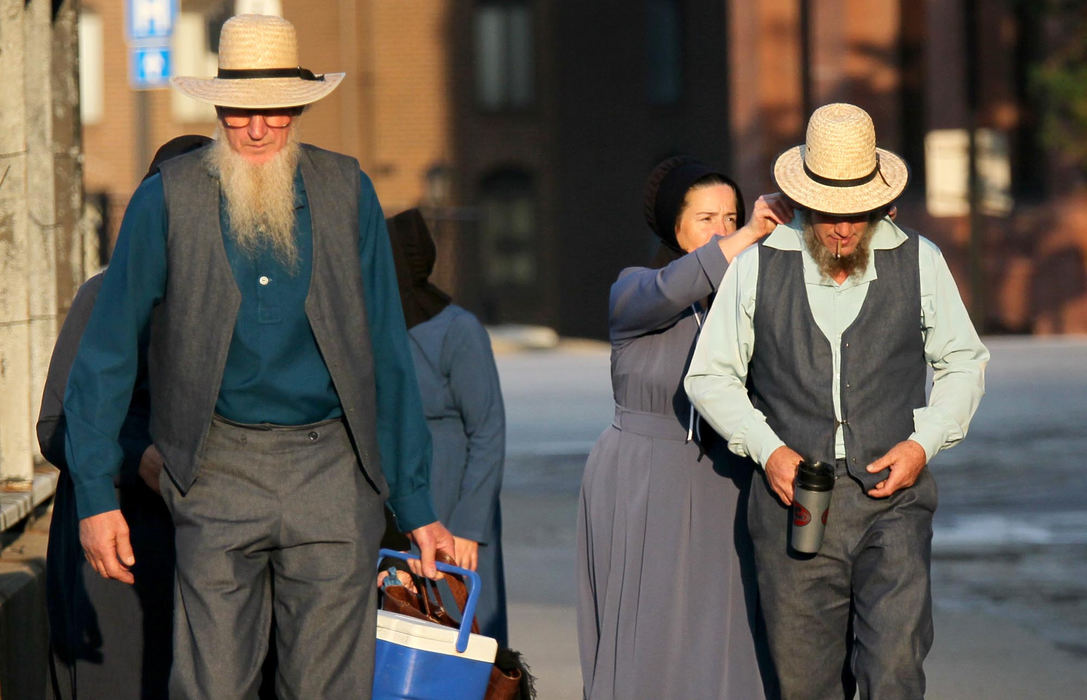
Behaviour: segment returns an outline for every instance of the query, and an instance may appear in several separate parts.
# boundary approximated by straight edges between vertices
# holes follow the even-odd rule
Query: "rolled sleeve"
[[[70,372],[64,397],[64,412],[66,419],[66,457],[73,480],[78,516],[84,518],[118,508],[114,487],[124,455],[119,436],[128,412],[139,367],[140,339],[149,322],[152,309],[162,299],[166,276],[166,228],[164,198],[161,180],[157,175],[143,182],[135,192],[126,211],[116,246]]]
[[[618,341],[639,337],[649,332],[668,327],[695,302],[704,299],[716,290],[722,279],[728,264],[720,248],[720,237],[716,236],[696,250],[673,261],[661,269],[641,268],[630,268],[623,270],[612,287],[609,302],[609,331],[612,341]]]
[[[429,474],[431,455],[431,440],[424,418],[397,287],[390,244],[381,207],[369,178],[363,172],[359,192],[360,260],[376,381],[377,435],[383,473],[389,486],[389,504],[402,530],[409,531],[437,520],[430,493]]]
[[[952,447],[964,438],[984,392],[984,374],[990,355],[978,336],[945,260],[937,247],[922,236],[919,248],[919,267],[921,272],[922,328],[926,361],[933,367],[933,383],[927,405],[914,411],[914,432],[909,438],[922,446],[929,461],[942,450]]]
[[[450,393],[462,418],[467,444],[465,467],[456,504],[449,516],[448,527],[457,536],[486,544],[493,533],[493,525],[502,481],[505,450],[505,417],[499,378],[487,332],[472,315],[465,313],[452,323],[443,350],[443,372],[447,377]]]

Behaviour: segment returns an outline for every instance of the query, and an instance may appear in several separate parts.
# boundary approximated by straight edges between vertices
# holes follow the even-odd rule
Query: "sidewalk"
[[[938,606],[935,612],[936,641],[926,663],[928,690],[926,696],[932,700],[1016,700],[1083,697],[1087,683],[1087,661],[1059,650],[1030,632],[995,619],[945,610]],[[572,606],[513,604],[510,609],[511,633],[515,644],[525,655],[537,679],[540,700],[581,700],[581,685],[576,646],[575,613]]]
[[[503,495],[504,541],[509,596],[511,646],[523,652],[536,677],[540,700],[580,700],[582,696],[576,633],[575,589],[575,542],[576,496],[550,494],[536,498],[523,493]],[[940,589],[934,590],[936,640],[927,660],[928,698],[935,700],[1014,700],[1085,697],[1087,685],[1087,658],[1064,651],[1032,631],[979,611],[951,609],[941,604]]]
[[[511,347],[509,332],[497,357],[507,409],[508,453],[503,497],[504,541],[510,609],[512,647],[522,651],[537,677],[540,700],[577,700],[581,698],[575,611],[575,535],[578,487],[585,456],[598,434],[612,418],[608,344],[563,339],[553,349]],[[1010,700],[1087,697],[1087,656],[1070,652],[1024,625],[997,616],[985,601],[966,604],[939,585],[954,560],[939,557],[934,561],[935,641],[926,663],[930,700]],[[1062,416],[1073,423],[1081,394],[1087,387],[1079,358],[1087,356],[1087,340],[1081,339],[988,339],[995,353],[986,405],[987,420],[977,421],[970,439],[981,451],[987,447],[986,432],[998,432],[1018,423],[1023,412],[1038,416],[1039,430],[1053,442],[1053,434],[1081,433],[1081,429],[1054,427],[1054,419]],[[974,550],[974,575],[1026,605],[1041,604],[1041,592],[1002,578],[1009,550],[989,547]],[[971,473],[944,462],[942,498],[944,511],[969,495]],[[1082,451],[1070,454],[1071,464],[1082,464]],[[1026,361],[1031,357],[1044,357],[1043,366]],[[967,445],[956,453],[968,460]],[[1023,384],[1014,382],[1018,372],[1025,375]],[[1028,398],[1040,407],[1023,406]]]

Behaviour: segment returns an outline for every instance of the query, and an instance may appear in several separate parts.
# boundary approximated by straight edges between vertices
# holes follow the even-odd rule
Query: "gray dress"
[[[481,633],[497,639],[502,646],[507,644],[507,621],[501,545],[501,520],[499,504],[505,449],[505,416],[498,375],[487,332],[475,317],[463,308],[451,304],[433,317],[410,328],[411,347],[425,415],[432,438],[431,492],[438,517],[455,536],[480,542],[478,572],[482,580],[481,595],[477,610]]]
[[[632,267],[623,271],[611,290],[609,324],[612,347],[611,371],[616,410],[614,422],[599,438],[588,459],[582,483],[578,538],[579,586],[578,611],[579,638],[585,697],[598,700],[645,698],[755,699],[765,697],[755,641],[755,586],[740,496],[750,482],[751,467],[728,457],[724,443],[693,415],[681,385],[705,310],[705,298],[715,290],[728,265],[715,239],[659,270]]]

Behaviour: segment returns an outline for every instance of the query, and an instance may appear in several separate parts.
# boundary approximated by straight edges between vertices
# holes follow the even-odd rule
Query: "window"
[[[532,178],[528,173],[518,170],[502,170],[482,180],[480,191],[481,239],[485,278],[489,287],[531,286],[535,283],[537,275],[535,251],[536,227],[536,210]]]
[[[535,98],[535,71],[532,10],[528,0],[480,0],[476,8],[474,20],[476,95],[480,106],[492,110],[515,109],[531,106]]]
[[[101,15],[85,10],[80,13],[78,23],[79,84],[80,102],[80,117],[83,125],[93,125],[102,121],[104,112],[103,26]]]
[[[679,102],[682,90],[682,65],[683,43],[682,20],[680,9],[680,0],[646,0],[647,96],[650,103],[658,105],[670,105]]]
[[[521,169],[508,168],[496,171],[481,180],[477,198],[479,216],[477,253],[481,316],[486,323],[539,323],[545,296],[541,291],[539,226],[535,178],[529,173]]]

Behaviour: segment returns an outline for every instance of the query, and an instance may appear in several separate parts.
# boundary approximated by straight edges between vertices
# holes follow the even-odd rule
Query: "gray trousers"
[[[163,494],[175,523],[177,558],[173,665],[170,682],[171,699],[231,700],[256,697],[274,609],[278,660],[276,691],[280,698],[370,698],[376,629],[375,556],[384,527],[383,502],[360,471],[344,425],[339,420],[301,427],[265,429],[240,426],[215,418],[208,434],[203,464],[189,492],[182,496],[167,475],[162,478]]]
[[[923,698],[926,685],[922,665],[933,641],[930,578],[932,519],[937,503],[936,483],[926,467],[915,485],[882,500],[868,497],[859,483],[849,476],[840,460],[824,540],[816,556],[796,554],[787,548],[789,511],[768,488],[764,477],[752,485],[749,503],[749,524],[754,545],[760,600],[783,700],[819,700],[843,697],[842,668],[849,661],[862,699]],[[853,640],[847,639],[851,601],[853,606]],[[852,660],[845,658],[852,645]]]

